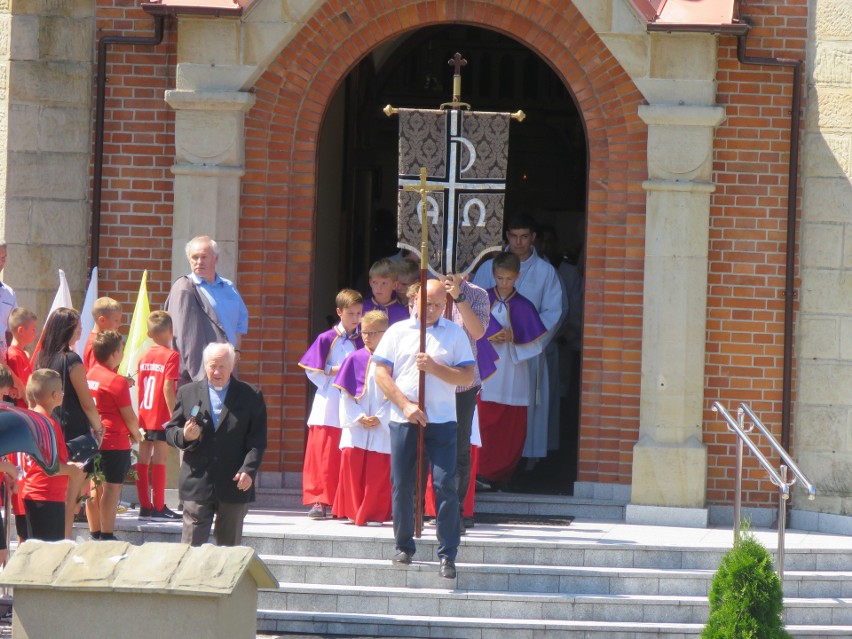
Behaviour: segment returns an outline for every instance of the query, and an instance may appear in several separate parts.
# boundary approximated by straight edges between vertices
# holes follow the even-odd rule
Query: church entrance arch
[[[314,327],[325,330],[330,301],[338,289],[350,285],[368,294],[367,271],[374,260],[396,253],[398,120],[383,113],[383,105],[436,108],[451,97],[453,69],[447,63],[458,48],[468,61],[462,72],[462,99],[481,111],[525,111],[525,122],[511,125],[506,214],[528,212],[540,226],[536,247],[556,267],[560,266],[576,287],[574,322],[580,324],[583,289],[573,274],[582,271],[581,256],[585,238],[585,215],[588,153],[582,119],[565,84],[541,58],[517,40],[491,30],[467,25],[436,25],[405,34],[375,49],[359,62],[336,91],[319,134],[317,219],[317,245],[335,247],[334,251],[315,257]],[[554,403],[551,451],[546,461],[533,472],[519,474],[511,488],[535,491],[570,492],[576,470],[579,417],[579,325],[574,326],[578,337],[570,343],[568,325],[558,339],[563,375],[551,391],[563,401]],[[316,268],[321,261],[323,274]]]
[[[521,50],[524,56],[490,54],[490,61],[464,75],[463,94],[481,110],[537,108],[518,101],[526,93],[539,93],[538,108],[549,99],[561,104],[563,113],[512,126],[530,137],[511,141],[509,208],[521,200],[542,223],[549,224],[579,245],[585,235],[585,287],[582,402],[576,479],[628,483],[631,476],[630,452],[638,434],[642,269],[645,195],[640,186],[646,172],[646,133],[636,113],[642,96],[600,39],[570,3],[554,12],[546,2],[530,1],[521,15],[506,2],[412,2],[367,15],[364,2],[326,2],[271,64],[255,85],[256,105],[246,117],[246,174],[243,180],[243,220],[264,227],[262,280],[280,288],[282,295],[268,297],[270,327],[280,318],[280,341],[266,339],[263,352],[280,352],[283,420],[280,445],[282,469],[299,471],[306,413],[303,376],[293,365],[331,310],[334,289],[346,284],[365,284],[364,271],[372,259],[392,251],[396,145],[377,144],[374,153],[365,155],[358,136],[375,136],[374,143],[396,136],[396,121],[377,114],[385,96],[397,101],[396,106],[426,106],[447,100],[447,78],[434,77],[441,90],[425,101],[434,79],[422,70],[405,67],[427,58],[428,42],[453,42],[463,30],[466,39],[486,40],[480,51]],[[542,165],[540,145],[555,146],[562,146],[549,154],[560,161]],[[450,46],[475,60],[478,47],[464,42]],[[433,51],[446,64],[445,50]],[[553,492],[566,492],[565,480]],[[514,155],[527,158],[513,166]],[[390,221],[383,221],[383,211],[390,211]]]

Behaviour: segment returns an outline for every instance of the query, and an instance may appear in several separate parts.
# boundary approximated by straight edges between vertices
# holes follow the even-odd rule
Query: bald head
[[[429,279],[426,285],[426,324],[431,325],[437,322],[443,314],[446,304],[447,293],[442,282],[436,279]],[[419,303],[417,308],[419,313]]]

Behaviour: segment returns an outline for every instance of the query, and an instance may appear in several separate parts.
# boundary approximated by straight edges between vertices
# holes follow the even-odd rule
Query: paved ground
[[[595,544],[608,545],[618,543],[658,546],[685,546],[716,548],[731,547],[733,535],[731,529],[716,527],[707,529],[635,525],[618,522],[591,521],[577,518],[567,527],[536,525],[509,525],[479,524],[468,532],[466,538],[473,540],[492,539],[554,542],[562,544]],[[258,509],[250,511],[246,520],[245,535],[271,536],[286,534],[383,539],[392,539],[392,526],[388,523],[379,528],[358,527],[340,520],[311,520],[306,517],[306,511]],[[787,529],[785,548],[844,549],[852,551],[852,536],[836,535]],[[777,530],[754,529],[755,536],[772,552],[777,548]],[[119,529],[132,529],[140,525],[133,510],[119,516]],[[179,530],[180,522],[145,524],[145,526],[168,527]],[[434,538],[434,527],[426,525],[424,529],[424,538]],[[80,533],[84,534],[85,528],[80,528]]]

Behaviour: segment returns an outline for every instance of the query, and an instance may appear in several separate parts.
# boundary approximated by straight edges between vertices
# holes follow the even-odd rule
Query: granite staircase
[[[619,505],[564,497],[489,496],[479,501],[480,510],[555,514],[578,513],[576,521],[564,529],[541,525],[478,525],[463,539],[457,560],[458,576],[454,581],[439,577],[434,529],[427,526],[411,567],[394,567],[389,560],[395,552],[390,527],[359,529],[339,521],[306,522],[304,514],[296,513],[276,532],[249,533],[244,541],[255,548],[279,580],[280,588],[259,593],[258,632],[350,636],[501,639],[682,639],[698,637],[709,612],[707,596],[714,571],[727,548],[722,544],[704,545],[693,540],[701,538],[685,529],[646,526],[641,534],[601,537],[596,532],[619,518]],[[847,548],[787,548],[784,586],[787,630],[795,638],[852,637],[852,555]],[[142,524],[122,532],[132,542],[174,539],[180,527],[175,524]]]

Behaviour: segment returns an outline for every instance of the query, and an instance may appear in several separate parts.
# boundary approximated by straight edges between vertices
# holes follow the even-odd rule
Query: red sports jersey
[[[96,333],[90,332],[84,347],[82,360],[86,371],[90,370],[98,363],[93,352],[93,345]]]
[[[141,358],[138,364],[139,408],[138,412],[140,427],[145,430],[164,430],[164,425],[170,420],[171,415],[164,396],[164,384],[166,380],[178,381],[179,375],[179,356],[178,352],[167,347],[154,344]]]
[[[26,474],[18,477],[18,485],[19,489],[17,493],[11,493],[11,503],[14,515],[25,515],[25,511],[22,499],[22,495]],[[6,461],[22,469],[26,467],[29,457],[25,454],[21,452],[15,452],[5,456]]]
[[[25,351],[18,346],[12,345],[7,349],[6,360],[7,364],[11,371],[26,385],[27,382],[32,372],[32,368],[30,362],[29,357]],[[15,400],[16,407],[28,408],[26,398],[19,398]]]
[[[94,400],[104,428],[104,438],[100,446],[101,450],[127,450],[131,448],[130,432],[120,413],[120,409],[132,405],[128,382],[124,377],[98,363],[87,374],[88,386]]]
[[[40,466],[27,456],[27,463],[25,467],[26,479],[20,493],[22,498],[36,501],[65,502],[67,487],[69,479],[68,475],[56,475],[48,476]],[[52,418],[48,418],[55,434],[60,463],[65,463],[69,460],[64,436],[60,427]]]

